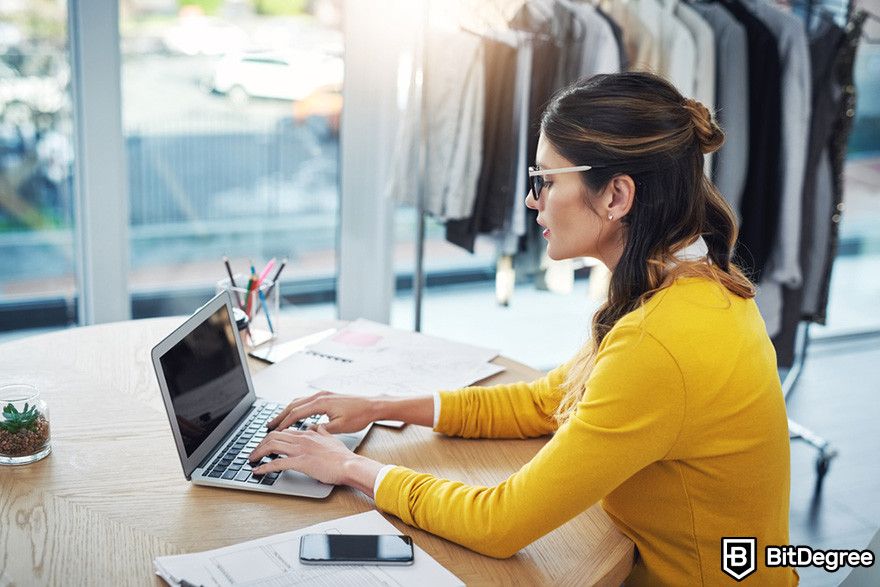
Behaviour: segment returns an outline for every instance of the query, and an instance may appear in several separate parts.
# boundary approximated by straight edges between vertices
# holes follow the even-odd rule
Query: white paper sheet
[[[404,331],[366,320],[356,320],[344,328],[256,374],[253,379],[257,396],[284,404],[296,397],[302,397],[323,390],[356,395],[410,395],[462,388],[504,370],[504,368],[487,362],[499,354],[495,350],[452,342],[426,335]]]
[[[298,557],[300,536],[309,533],[372,534],[398,534],[398,530],[374,510],[360,514],[329,521],[296,531],[279,534],[219,549],[191,554],[159,557],[154,560],[156,573],[171,585],[178,586],[182,580],[206,587],[226,587],[252,585],[272,587],[285,587],[301,585],[328,586],[400,586],[417,584],[421,587],[464,586],[463,582],[418,547],[414,546],[414,563],[410,566],[309,566],[300,564]]]
[[[412,362],[402,362],[391,365],[376,364],[363,367],[353,366],[346,371],[338,370],[310,381],[312,388],[325,389],[339,393],[366,395],[388,394],[401,396],[422,394],[461,388],[504,370],[501,366],[489,363],[476,363],[469,360],[441,359],[436,361]]]
[[[428,335],[396,329],[386,325],[363,319],[359,319],[352,322],[338,332],[309,347],[313,351],[351,360],[384,359],[380,362],[389,363],[398,357],[409,356],[425,356],[430,353],[444,356],[468,357],[477,362],[488,362],[497,356],[499,351],[450,341]]]

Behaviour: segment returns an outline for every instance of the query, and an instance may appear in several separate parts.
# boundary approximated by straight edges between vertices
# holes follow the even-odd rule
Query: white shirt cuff
[[[432,428],[436,428],[438,424],[440,415],[441,401],[439,392],[435,392],[433,395],[434,412],[433,415],[433,423]]]
[[[374,482],[374,488],[373,486],[374,494],[374,499],[378,492],[378,490],[382,481],[389,471],[395,467],[396,465],[389,464],[382,467],[378,473],[376,478]]]

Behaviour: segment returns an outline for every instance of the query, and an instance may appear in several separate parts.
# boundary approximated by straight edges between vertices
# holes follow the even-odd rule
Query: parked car
[[[283,53],[269,52],[231,55],[221,60],[215,70],[211,90],[227,95],[235,103],[245,102],[249,97],[269,98],[285,100],[302,100],[322,89],[341,87],[343,76],[343,62],[340,57],[314,51],[303,50]]]

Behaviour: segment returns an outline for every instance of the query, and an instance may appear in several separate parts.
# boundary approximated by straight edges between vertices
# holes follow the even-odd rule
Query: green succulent
[[[23,411],[19,412],[11,402],[2,411],[4,419],[0,422],[0,429],[14,434],[22,430],[35,430],[37,421],[40,415],[35,405],[28,407],[28,403],[25,403]]]

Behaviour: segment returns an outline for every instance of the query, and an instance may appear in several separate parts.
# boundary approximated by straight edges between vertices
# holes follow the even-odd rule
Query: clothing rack
[[[801,440],[814,447],[818,452],[815,465],[817,476],[813,495],[818,495],[821,491],[824,478],[828,471],[832,460],[838,455],[838,451],[824,438],[790,419],[788,423],[791,440]],[[802,321],[798,326],[794,358],[791,366],[782,382],[783,395],[786,401],[797,383],[802,372],[811,339],[809,334],[810,322]],[[854,0],[807,0],[803,2],[796,0],[791,6],[801,6],[806,8],[806,26],[810,26],[816,9],[836,9],[844,11],[841,26],[846,26],[853,14]],[[860,8],[859,10],[865,13],[869,19],[880,21],[877,15]],[[863,38],[870,43],[877,43],[878,39],[873,39],[863,34]]]
[[[427,122],[424,113],[426,109],[424,85],[425,55],[424,33],[421,41],[418,45],[418,55],[416,61],[420,68],[418,93],[420,97],[419,114],[420,133],[418,165],[419,178],[416,199],[417,223],[415,266],[413,283],[414,291],[414,332],[421,332],[422,304],[424,290],[426,283],[424,271],[425,229],[426,214],[425,207],[427,154],[429,150],[429,139],[427,131]],[[524,31],[517,31],[517,35],[521,40],[523,37],[549,39],[553,37],[544,33],[528,33]],[[466,26],[458,25],[461,31],[481,37],[485,34]],[[501,256],[498,261],[496,273],[504,271],[505,263],[509,259],[505,256]],[[425,10],[424,29],[427,32],[428,22],[428,10]]]

